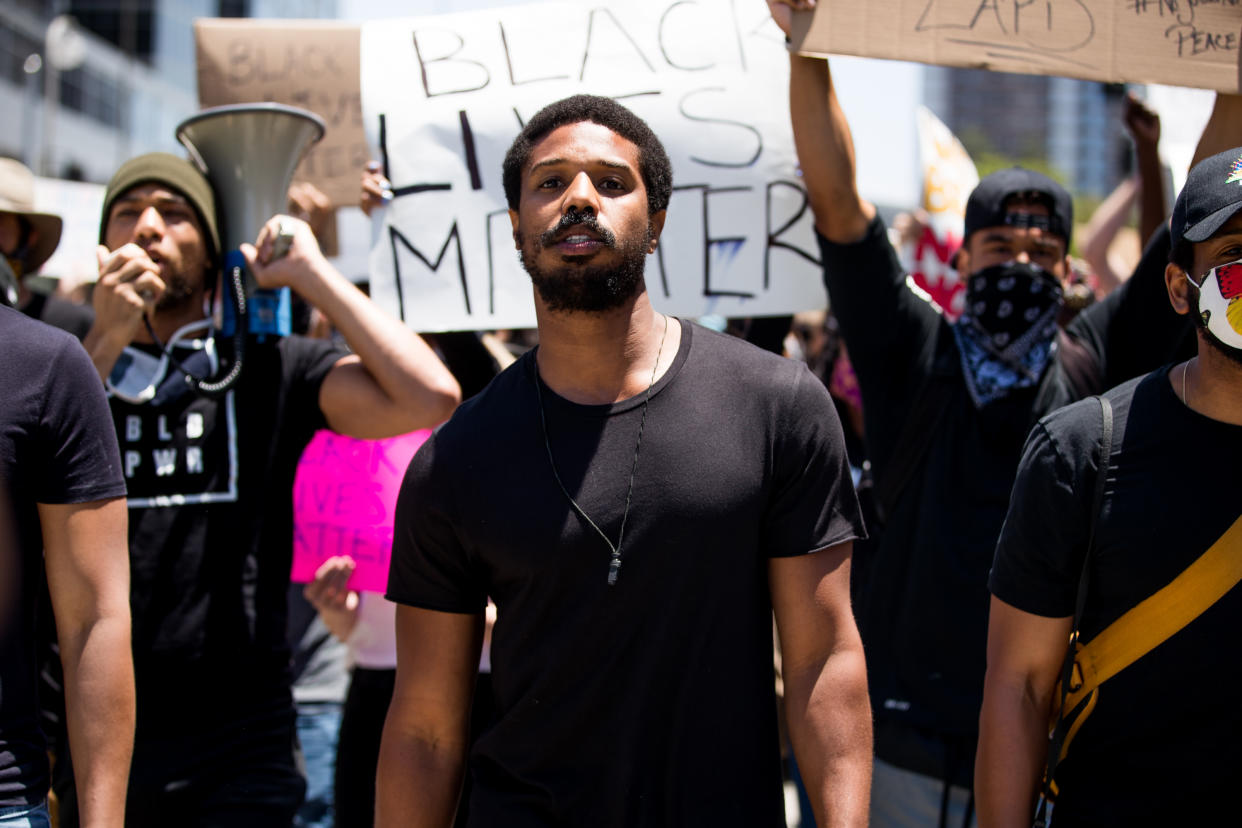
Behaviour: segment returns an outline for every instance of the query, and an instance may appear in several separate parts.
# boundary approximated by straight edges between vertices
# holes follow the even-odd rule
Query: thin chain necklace
[[[622,518],[617,541],[615,546],[604,532],[587,514],[571,495],[561,479],[556,467],[550,442],[543,402],[537,360],[535,364],[535,383],[540,412],[542,429],[550,465],[554,478],[573,509],[604,541],[611,553],[607,582],[609,586],[615,586],[621,565],[622,546],[627,518],[631,503],[634,479],[652,388],[656,378],[668,327],[669,317],[664,315],[664,327],[650,381],[645,394]]]
[[[1183,369],[1181,379],[1181,400],[1184,406],[1190,408],[1187,397],[1187,374],[1190,363],[1198,358],[1196,357],[1182,364]]]

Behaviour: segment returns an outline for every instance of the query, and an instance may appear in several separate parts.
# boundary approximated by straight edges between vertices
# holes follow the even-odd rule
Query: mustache
[[[556,225],[542,234],[539,239],[541,246],[547,247],[555,243],[561,235],[577,225],[581,225],[595,233],[603,244],[610,248],[615,248],[617,244],[615,234],[599,224],[594,214],[571,209],[563,215]]]

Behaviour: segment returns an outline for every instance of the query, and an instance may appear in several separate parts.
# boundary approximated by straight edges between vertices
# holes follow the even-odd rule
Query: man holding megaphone
[[[369,300],[325,260],[308,225],[285,215],[266,221],[253,243],[239,246],[259,289],[289,288],[329,317],[353,352],[347,355],[330,343],[296,336],[247,338],[244,370],[227,389],[213,389],[208,381],[237,360],[233,341],[216,335],[211,312],[221,257],[219,223],[212,187],[195,166],[173,155],[154,153],[132,159],[120,168],[105,191],[94,324],[84,343],[108,389],[129,495],[134,655],[138,692],[138,719],[127,825],[289,826],[305,785],[295,763],[294,709],[289,687],[285,600],[292,555],[292,489],[296,463],[315,430],[326,427],[359,438],[381,438],[444,421],[459,400],[459,385],[421,338]],[[58,790],[72,796],[67,761],[58,770]],[[65,803],[62,825],[75,824],[73,801]]]

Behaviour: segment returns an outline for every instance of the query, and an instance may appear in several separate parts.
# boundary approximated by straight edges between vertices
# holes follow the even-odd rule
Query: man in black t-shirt
[[[9,307],[0,307],[0,351],[5,362],[0,376],[0,530],[0,825],[45,825],[49,779],[46,747],[39,721],[35,625],[45,574],[55,619],[59,627],[69,739],[82,762],[77,788],[90,824],[118,824],[125,809],[126,784],[134,729],[134,683],[130,649],[125,491],[118,451],[102,390],[81,345],[69,335],[28,318]],[[9,249],[13,227],[0,219],[0,244]]]
[[[1041,420],[1028,439],[992,569],[987,678],[981,719],[976,788],[981,819],[995,825],[1029,824],[1048,749],[1048,717],[1061,701],[1054,691],[1066,653],[1085,559],[1089,558],[1085,601],[1078,630],[1085,647],[1130,609],[1157,593],[1213,546],[1235,560],[1242,557],[1242,509],[1237,469],[1242,468],[1242,186],[1242,147],[1206,159],[1191,171],[1172,216],[1172,256],[1164,274],[1172,309],[1196,321],[1198,355],[1108,391],[1115,420],[1099,514],[1093,512],[1093,493],[1100,470],[1101,411],[1094,399],[1065,408]],[[1055,826],[1221,824],[1235,810],[1236,784],[1242,765],[1236,742],[1242,720],[1233,690],[1242,680],[1236,633],[1242,624],[1242,590],[1226,582],[1227,592],[1196,618],[1105,682],[1055,775],[1059,790],[1053,815]]]
[[[108,389],[129,494],[134,644],[138,715],[128,825],[289,826],[304,786],[296,764],[285,603],[292,555],[292,487],[297,461],[316,429],[326,427],[356,437],[379,438],[442,422],[459,399],[458,384],[421,339],[369,300],[326,262],[306,224],[288,217],[274,217],[242,251],[259,287],[290,287],[327,316],[354,352],[345,356],[328,343],[295,336],[247,344],[242,374],[234,388],[214,396],[195,393],[185,376],[218,375],[221,363],[234,355],[204,317],[221,255],[213,197],[207,181],[189,161],[155,152],[124,163],[106,189],[101,223],[100,276],[94,295],[96,321],[84,343]],[[277,233],[292,235],[287,256],[272,256]]]
[[[388,598],[397,602],[398,674],[381,750],[377,825],[450,826],[465,764],[467,724],[486,598],[498,606],[491,652],[496,721],[470,748],[469,826],[544,826],[784,826],[773,675],[771,618],[774,609],[783,653],[786,721],[817,817],[833,824],[864,825],[870,746],[863,660],[848,601],[849,548],[863,534],[836,413],[824,387],[802,365],[654,311],[643,282],[644,261],[656,249],[673,183],[667,154],[647,125],[611,99],[580,95],[551,105],[529,120],[507,153],[503,176],[516,245],[533,284],[541,344],[500,375],[429,439],[410,465],[399,499]]]
[[[1062,332],[1053,324],[1069,268],[1067,257],[1073,218],[1069,194],[1049,177],[1016,167],[985,176],[967,200],[964,241],[955,263],[966,288],[965,312],[952,324],[905,277],[874,207],[859,195],[850,129],[836,96],[826,60],[792,55],[790,89],[794,139],[822,251],[825,283],[858,377],[875,495],[885,515],[854,607],[867,654],[868,677],[876,719],[872,823],[877,826],[963,824],[970,819],[974,753],[983,683],[988,606],[987,575],[1025,437],[1040,415],[1152,369],[1174,357],[1190,326],[1167,305],[1163,280],[1167,230],[1153,237],[1136,272],[1122,287],[1078,315]],[[806,0],[768,0],[774,16],[788,30],[790,6],[804,6]]]

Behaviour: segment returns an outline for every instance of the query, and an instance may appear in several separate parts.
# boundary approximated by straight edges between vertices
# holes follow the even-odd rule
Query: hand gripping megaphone
[[[259,289],[248,271],[239,245],[254,242],[265,221],[286,210],[293,172],[307,149],[322,138],[326,124],[310,111],[274,103],[221,106],[207,109],[183,121],[174,133],[209,180],[216,197],[217,221],[223,248],[225,297],[221,332],[226,336],[239,332],[253,334],[260,340],[270,336],[287,336],[291,331],[291,305],[289,289]],[[239,274],[244,295],[230,301],[230,282]]]

